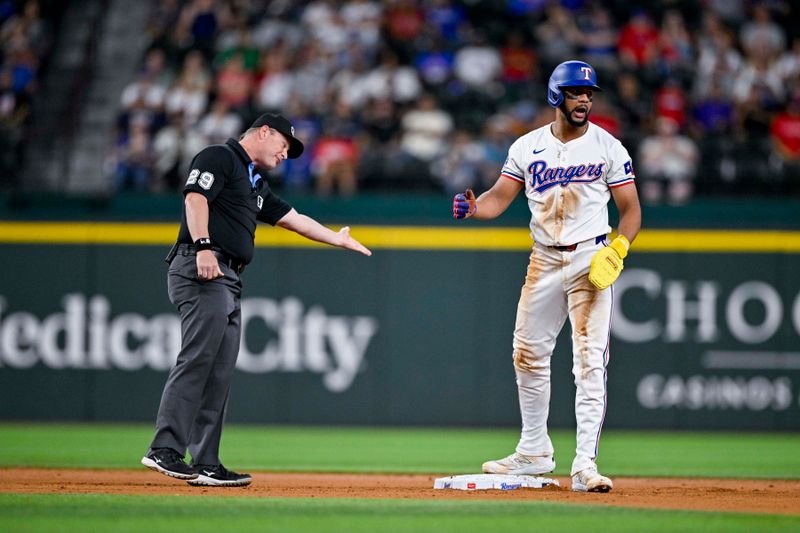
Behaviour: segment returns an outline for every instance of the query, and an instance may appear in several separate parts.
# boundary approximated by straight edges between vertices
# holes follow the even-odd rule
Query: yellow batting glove
[[[614,239],[610,245],[598,251],[593,257],[591,261],[589,275],[589,281],[598,289],[602,290],[614,283],[623,269],[623,259],[627,256],[630,243],[624,235],[620,235]]]

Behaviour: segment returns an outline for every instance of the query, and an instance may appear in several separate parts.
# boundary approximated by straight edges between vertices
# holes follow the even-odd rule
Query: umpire
[[[182,347],[165,385],[157,417],[155,435],[148,451],[141,461],[144,466],[195,485],[218,486],[243,486],[251,483],[251,476],[230,471],[220,463],[219,447],[232,376],[239,350],[241,331],[241,273],[253,257],[256,223],[261,221],[293,231],[309,239],[370,255],[370,251],[349,235],[349,226],[335,232],[302,214],[271,192],[266,182],[255,170],[271,170],[286,159],[299,157],[305,148],[287,119],[277,114],[262,114],[239,138],[205,148],[194,157],[184,191],[185,200],[178,240],[168,256],[168,292],[170,300],[178,309],[181,317]],[[187,448],[192,458],[191,466],[183,462]]]

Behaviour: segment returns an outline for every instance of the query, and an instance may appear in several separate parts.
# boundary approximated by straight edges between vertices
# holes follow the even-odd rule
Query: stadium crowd
[[[553,120],[545,100],[547,79],[555,64],[574,57],[595,65],[604,92],[596,97],[591,120],[621,139],[633,156],[644,201],[682,204],[696,194],[786,194],[800,191],[800,33],[792,23],[797,9],[789,1],[706,0],[701,2],[674,0],[647,2],[572,0],[314,0],[303,2],[284,0],[163,0],[155,3],[147,30],[150,42],[141,67],[121,96],[116,132],[117,145],[106,166],[116,188],[172,192],[180,187],[193,155],[205,145],[237,136],[260,112],[277,111],[290,117],[308,148],[302,158],[288,161],[270,180],[281,190],[350,195],[362,190],[432,190],[450,193],[472,187],[480,191],[494,183],[511,142],[521,134]]]
[[[51,35],[51,26],[52,20],[43,15],[40,2],[36,0],[28,0],[24,2],[15,2],[11,0],[1,0],[0,5],[0,186],[6,187],[14,182],[21,163],[25,129],[29,122],[31,101],[39,85],[41,68],[49,56],[52,44]]]

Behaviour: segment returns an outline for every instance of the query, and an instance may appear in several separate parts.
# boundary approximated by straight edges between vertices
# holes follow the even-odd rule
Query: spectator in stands
[[[785,49],[786,37],[782,28],[772,20],[772,16],[766,3],[756,3],[752,8],[752,18],[742,25],[740,32],[740,42],[747,55],[763,54],[769,59],[773,59]]]
[[[301,19],[312,39],[317,40],[322,49],[333,55],[338,55],[348,45],[348,31],[337,5],[330,0],[313,0],[302,12]]]
[[[619,117],[621,121],[619,138],[632,153],[636,152],[638,145],[641,140],[641,131],[647,127],[652,116],[651,111],[651,105],[645,98],[639,80],[632,72],[623,71],[616,78],[617,85],[616,90],[617,95],[615,106],[619,112]]]
[[[358,190],[357,169],[359,161],[359,153],[358,140],[361,128],[354,118],[353,110],[341,99],[335,106],[334,116],[325,122],[323,134],[314,146],[311,161],[311,172],[315,179],[315,191],[322,196],[328,196],[336,190],[343,196],[352,196]]]
[[[619,64],[617,53],[617,44],[619,37],[609,10],[601,5],[597,4],[590,7],[590,12],[580,19],[580,30],[579,43],[581,51],[580,57],[600,71],[612,75],[617,71]],[[601,77],[605,79],[606,75]]]
[[[498,113],[488,119],[482,134],[479,139],[481,154],[481,163],[479,171],[477,189],[482,190],[488,190],[497,180],[508,153],[508,149],[515,139],[513,127],[513,119],[506,113]]]
[[[655,91],[654,100],[654,114],[657,119],[663,117],[669,118],[676,122],[680,128],[685,127],[687,116],[687,108],[688,102],[687,97],[679,81],[673,78],[669,78]]]
[[[745,0],[707,0],[703,3],[707,5],[707,9],[711,12],[720,20],[730,27],[740,27],[747,15],[746,11]]]
[[[439,36],[456,46],[462,43],[462,29],[468,21],[467,13],[462,5],[452,0],[432,0],[424,6],[424,13],[425,19],[429,25],[434,27]]]
[[[180,111],[168,114],[166,126],[160,129],[153,139],[152,147],[153,155],[153,164],[150,189],[154,192],[161,193],[177,190],[184,184],[190,170],[191,160],[197,152],[207,145],[205,137],[195,128],[191,127],[190,120]]]
[[[329,93],[329,101],[334,105],[341,102],[351,109],[359,109],[363,107],[371,96],[370,81],[370,72],[367,66],[367,58],[363,49],[358,44],[349,45],[346,55],[348,59],[343,67],[331,77],[328,87]]]
[[[11,73],[13,89],[17,95],[31,95],[38,89],[38,82],[37,77],[39,62],[32,49],[24,45],[18,46],[7,52],[6,63]]]
[[[451,115],[441,108],[434,97],[430,94],[423,94],[417,102],[416,106],[407,112],[401,119],[401,147],[404,153],[413,159],[427,164],[437,156],[444,152],[446,145],[446,139],[454,127]]]
[[[689,80],[693,77],[694,61],[694,49],[691,36],[687,28],[683,17],[677,9],[669,9],[663,15],[658,42],[659,57],[658,62],[662,78],[676,77],[681,80]]]
[[[225,101],[218,99],[212,104],[210,111],[197,123],[196,130],[205,138],[207,144],[222,144],[229,138],[236,137],[241,130],[243,122],[239,114],[232,112]]]
[[[295,83],[294,73],[289,68],[289,59],[287,51],[281,47],[277,47],[268,53],[263,55],[261,61],[263,68],[259,79],[256,83],[255,98],[255,103],[259,111],[277,113],[286,108],[294,91]]]
[[[547,6],[545,19],[534,27],[534,34],[538,43],[537,50],[543,62],[540,69],[544,72],[551,72],[553,67],[567,58],[574,57],[577,51],[578,44],[581,40],[581,33],[577,26],[573,15],[558,3],[551,3]]]
[[[122,111],[118,120],[118,126],[122,136],[126,136],[132,122],[146,123],[151,132],[157,131],[165,122],[164,108],[167,91],[169,76],[164,70],[164,54],[158,49],[152,49],[147,53],[143,67],[137,79],[126,86],[121,94],[121,103]]]
[[[351,197],[357,190],[357,169],[359,157],[359,152],[356,141],[350,138],[331,136],[323,136],[315,145],[313,154],[311,171],[315,178],[315,189],[318,195],[325,197],[331,195],[336,189],[342,196]]]
[[[15,184],[21,157],[20,151],[23,134],[23,126],[27,118],[29,109],[27,95],[18,95],[14,90],[11,72],[6,68],[0,68],[0,187],[4,188]]]
[[[0,30],[0,40],[3,44],[3,48],[6,52],[13,51],[18,47],[30,49],[35,58],[42,58],[48,53],[52,43],[50,30],[47,24],[41,17],[40,3],[35,0],[27,0],[23,6],[22,13],[9,18]]]
[[[341,18],[348,35],[363,48],[371,53],[377,50],[381,44],[381,40],[382,8],[381,3],[371,0],[349,0],[341,7]]]
[[[298,158],[285,160],[280,166],[270,172],[268,179],[271,186],[275,185],[289,191],[302,193],[313,189],[313,178],[311,170],[312,156],[316,145],[322,132],[322,125],[320,120],[312,114],[307,107],[296,99],[291,101],[286,109],[286,115],[292,117],[292,123],[295,128],[295,134],[297,138],[302,140],[306,148],[302,155]]]
[[[501,80],[506,90],[506,99],[517,100],[532,96],[532,86],[538,75],[537,64],[538,60],[533,46],[525,40],[525,35],[520,29],[511,29],[506,36],[505,44],[501,50],[502,66]]]
[[[244,58],[239,53],[231,56],[218,72],[215,80],[216,92],[216,98],[222,102],[231,110],[243,116],[247,116],[252,114],[250,107],[252,94],[254,90],[255,78],[253,73],[245,68]]]
[[[449,195],[461,192],[468,188],[474,188],[481,183],[481,172],[484,164],[483,151],[480,144],[465,130],[455,130],[445,151],[438,157],[433,160],[431,166],[431,172],[436,178],[442,190]]]
[[[658,58],[659,38],[659,32],[646,10],[642,8],[635,8],[628,22],[621,28],[618,46],[620,58],[627,67],[643,67],[653,65]]]
[[[417,71],[409,65],[401,65],[397,55],[388,49],[381,53],[379,64],[369,72],[368,92],[371,99],[380,100],[386,97],[398,105],[406,105],[416,100],[422,92],[422,85]]]
[[[469,44],[456,51],[454,58],[454,71],[456,78],[466,85],[469,90],[488,95],[499,95],[497,85],[502,69],[502,61],[501,56],[497,48],[489,45],[483,32],[477,30],[470,33]]]
[[[298,48],[305,42],[311,41],[298,21],[292,17],[292,6],[288,3],[272,2],[265,16],[254,19],[252,33],[253,44],[261,51],[270,50],[279,45],[294,50]]]
[[[391,0],[385,3],[384,20],[386,28],[388,43],[392,49],[397,51],[405,58],[413,57],[415,51],[414,46],[415,41],[422,33],[425,23],[424,13],[415,0]]]
[[[129,126],[129,130],[127,135],[118,146],[118,152],[114,176],[114,186],[116,191],[133,190],[139,192],[145,192],[149,190],[154,161],[154,152],[151,145],[151,137],[148,123],[142,118],[132,120]]]
[[[430,44],[423,48],[419,49],[413,57],[413,64],[424,83],[436,90],[443,93],[445,85],[452,79],[454,64],[454,54],[447,46],[443,39],[437,37],[431,40]]]
[[[702,138],[708,136],[730,135],[733,133],[735,118],[735,109],[732,101],[724,96],[722,88],[718,82],[713,82],[710,87],[710,93],[706,96],[697,100],[694,105],[692,112],[692,132],[694,138]]]
[[[628,23],[621,28],[618,46],[618,51],[622,65],[626,68],[638,70],[643,77],[650,83],[654,83],[657,76],[657,65],[659,50],[659,32],[648,13],[642,8],[635,8]]]
[[[293,71],[294,77],[294,92],[292,96],[313,111],[323,115],[327,106],[327,82],[334,69],[331,57],[316,41],[310,41],[301,46],[298,52],[298,60]]]
[[[789,86],[795,86],[800,85],[800,35],[792,39],[792,44],[790,49],[783,52],[779,58],[775,65],[775,69],[778,75],[783,81],[784,85]]]
[[[211,84],[211,77],[205,65],[205,61],[201,53],[195,50],[187,55],[180,73],[174,84],[170,87],[165,96],[165,110],[168,115],[180,113],[182,121],[191,125],[197,122],[202,115],[206,111]]]
[[[201,51],[209,64],[213,59],[215,48],[215,40],[222,16],[222,8],[217,6],[215,0],[190,0],[184,7],[180,15],[181,20],[178,25],[185,25],[191,37],[191,46]],[[228,4],[222,3],[223,8]]]
[[[712,83],[718,83],[726,97],[733,97],[734,81],[743,64],[743,58],[735,46],[733,33],[729,29],[718,26],[714,22],[706,29],[710,33],[704,45],[701,46],[699,58],[695,70],[695,80],[693,93],[696,98],[703,98],[709,94]],[[716,20],[712,17],[707,16],[704,20]]]
[[[777,63],[771,56],[767,48],[759,48],[748,55],[744,65],[740,68],[734,81],[733,90],[734,99],[738,102],[743,102],[748,99],[752,91],[756,91],[760,93],[759,99],[768,107],[773,107],[784,99],[784,91],[783,80],[777,68]]]
[[[774,166],[778,176],[784,175],[785,186],[780,188],[778,192],[800,193],[800,86],[797,86],[790,95],[785,109],[777,114],[771,124],[770,135],[773,152],[772,159],[776,162]]]
[[[644,202],[655,204],[666,200],[669,204],[680,205],[689,201],[693,192],[693,183],[699,161],[699,152],[695,143],[689,138],[680,134],[678,123],[669,117],[662,117],[656,120],[656,134],[647,137],[642,141],[639,151],[637,171]]]
[[[259,69],[261,60],[261,54],[259,50],[253,42],[251,29],[241,13],[232,23],[231,27],[221,32],[215,42],[215,49],[219,51],[214,60],[214,65],[225,65],[232,57],[237,55],[241,58],[244,69],[249,72],[254,73]],[[269,50],[272,53],[281,48],[279,43]]]
[[[612,102],[604,98],[593,102],[590,122],[604,129],[610,133],[615,137],[619,138],[621,135],[621,123],[617,111]]]

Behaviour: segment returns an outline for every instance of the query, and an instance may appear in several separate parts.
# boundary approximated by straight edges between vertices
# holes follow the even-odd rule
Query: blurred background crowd
[[[109,189],[173,193],[181,188],[192,157],[206,145],[238,136],[262,111],[281,112],[291,119],[307,148],[304,155],[279,167],[269,178],[274,188],[300,193],[349,196],[366,190],[481,191],[492,185],[515,137],[551,121],[554,114],[546,102],[546,82],[556,63],[576,57],[595,66],[603,92],[595,97],[591,120],[620,139],[632,155],[644,202],[682,204],[697,196],[800,194],[800,31],[794,21],[798,9],[789,0],[726,0],[633,2],[618,0],[310,0],[162,0],[153,2],[140,38],[147,41],[140,63],[118,95],[114,123],[108,125],[109,152],[96,155]],[[18,2],[0,0],[0,122],[3,173],[11,174],[25,156],[26,123],[32,95],[52,49],[48,27],[58,23],[37,0]]]

